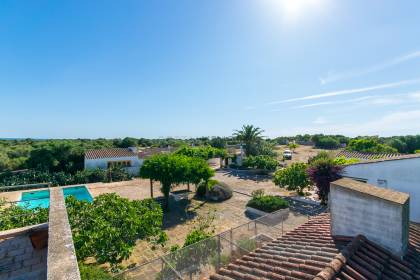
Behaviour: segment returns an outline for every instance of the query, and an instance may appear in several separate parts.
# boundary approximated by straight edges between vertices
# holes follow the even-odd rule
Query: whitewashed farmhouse
[[[137,175],[141,166],[143,162],[143,159],[140,159],[136,148],[132,147],[128,148],[115,148],[103,149],[87,150],[85,154],[84,165],[84,169],[97,169],[95,168],[106,169],[117,166],[124,168],[128,173],[133,175]]]

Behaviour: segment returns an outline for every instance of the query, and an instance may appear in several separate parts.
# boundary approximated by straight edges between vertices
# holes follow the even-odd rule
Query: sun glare
[[[286,21],[291,22],[298,21],[305,17],[312,15],[313,13],[317,13],[325,8],[327,0],[269,0],[269,9],[277,14],[279,13],[282,19]]]

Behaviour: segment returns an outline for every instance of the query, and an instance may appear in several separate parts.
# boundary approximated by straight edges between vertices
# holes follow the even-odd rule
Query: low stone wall
[[[50,192],[49,228],[48,253],[48,260],[47,264],[48,268],[47,280],[80,280],[80,275],[75,250],[73,242],[71,229],[69,224],[65,202],[63,192],[61,189],[51,189]]]
[[[37,225],[0,232],[0,280],[22,280],[26,279],[35,280],[42,280],[46,279],[47,271],[47,248],[35,249],[32,244],[30,236],[39,233],[44,234],[48,229],[48,223]]]

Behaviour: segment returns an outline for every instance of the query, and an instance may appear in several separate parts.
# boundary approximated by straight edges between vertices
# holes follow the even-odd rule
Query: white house
[[[379,159],[367,160],[357,163],[345,166],[341,175],[354,179],[385,188],[389,188],[410,194],[410,220],[417,222],[420,222],[420,154],[414,154],[412,155],[395,155]]]
[[[106,169],[117,166],[124,168],[127,172],[133,175],[137,175],[141,166],[143,162],[143,159],[140,159],[136,148],[129,147],[131,148],[111,148],[105,149],[87,150],[85,154],[84,165],[84,169],[94,169],[98,168],[102,169]]]

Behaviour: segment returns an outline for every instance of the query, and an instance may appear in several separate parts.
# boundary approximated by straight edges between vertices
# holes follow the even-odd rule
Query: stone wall
[[[34,249],[29,236],[35,232],[44,231],[48,231],[48,224],[43,224],[0,232],[0,280],[42,280],[46,279],[47,271],[47,248],[38,249]]]
[[[355,236],[361,234],[391,251],[397,255],[404,255],[407,249],[408,244],[409,208],[409,198],[408,194],[381,188],[346,178],[331,183],[329,202],[331,217],[331,229],[332,235],[339,236]]]

